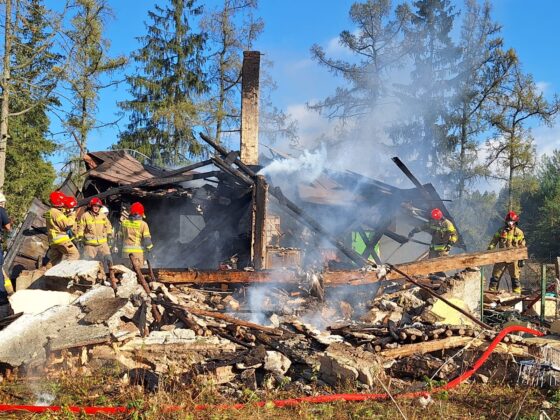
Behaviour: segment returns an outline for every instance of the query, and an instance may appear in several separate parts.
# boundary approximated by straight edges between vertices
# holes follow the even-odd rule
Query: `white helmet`
[[[4,203],[6,202],[6,198],[4,194],[2,193],[0,193],[0,203]]]
[[[109,212],[109,210],[106,206],[102,206],[100,210],[100,213],[103,214],[108,214]]]

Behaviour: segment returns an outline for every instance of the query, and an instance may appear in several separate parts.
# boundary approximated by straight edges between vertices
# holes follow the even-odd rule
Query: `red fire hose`
[[[372,400],[385,400],[391,397],[386,393],[376,393],[372,394],[339,394],[293,398],[289,399],[257,402],[248,404],[198,405],[194,407],[195,412],[210,409],[226,410],[241,409],[251,405],[262,407],[269,404],[278,407],[286,407],[293,406],[303,403],[316,404],[340,401],[353,402]],[[510,326],[503,329],[495,338],[479,359],[475,363],[472,368],[443,386],[427,391],[423,391],[395,394],[392,398],[414,398],[451,389],[468,379],[482,366],[497,346],[509,332],[523,332],[538,336],[545,335],[539,331],[521,326]],[[17,405],[0,405],[0,412],[26,411],[35,413],[54,412],[65,410],[75,413],[96,414],[108,414],[131,413],[137,410],[122,406],[111,407],[49,406]],[[163,411],[168,412],[179,411],[186,408],[179,406],[166,406]]]

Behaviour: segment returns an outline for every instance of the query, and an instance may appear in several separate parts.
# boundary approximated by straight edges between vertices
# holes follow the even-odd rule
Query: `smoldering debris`
[[[164,284],[158,280],[149,282],[147,291],[139,284],[135,273],[123,266],[117,266],[117,296],[108,284],[97,284],[85,291],[73,291],[74,302],[53,307],[40,314],[26,314],[0,331],[0,364],[25,374],[39,369],[51,377],[64,373],[87,375],[107,366],[117,367],[129,382],[138,377],[150,378],[146,391],[156,391],[163,382],[187,387],[211,383],[225,394],[235,396],[245,388],[257,391],[277,388],[294,389],[309,394],[316,388],[358,383],[358,389],[367,390],[374,386],[376,377],[417,381],[426,376],[444,380],[456,376],[496,334],[493,330],[484,330],[467,320],[461,324],[450,324],[449,319],[457,320],[456,313],[437,310],[438,299],[427,295],[419,288],[392,282],[392,292],[378,295],[373,287],[327,288],[323,300],[311,295],[302,287],[229,285],[225,288],[214,285],[201,286]],[[465,284],[479,282],[479,273],[472,270],[430,285],[433,290],[446,296],[469,292]],[[539,346],[522,337],[513,335],[492,357],[499,359],[510,354],[537,354]],[[472,353],[461,358],[449,359],[459,349],[467,349]],[[161,315],[159,321],[150,309],[153,304]],[[15,347],[27,349],[14,357]]]

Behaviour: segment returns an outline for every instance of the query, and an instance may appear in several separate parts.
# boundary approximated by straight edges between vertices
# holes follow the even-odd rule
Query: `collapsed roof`
[[[325,171],[312,182],[298,181],[295,189],[282,192],[279,188],[266,185],[264,199],[258,197],[256,184],[234,166],[239,160],[237,153],[230,152],[175,170],[165,170],[140,162],[123,150],[88,153],[85,158],[87,169],[84,182],[79,191],[67,180],[62,187],[81,198],[78,205],[84,206],[93,195],[102,198],[110,210],[110,219],[116,228],[126,215],[131,202],[141,200],[145,206],[156,249],[152,264],[160,267],[217,269],[224,266],[266,268],[327,265],[356,266],[357,256],[377,261],[401,262],[421,258],[428,248],[424,245],[407,243],[406,233],[414,226],[424,222],[431,207],[440,207],[447,217],[451,217],[439,195],[430,184],[408,189],[401,189],[352,172]],[[10,246],[5,264],[14,279],[22,269],[34,269],[41,264],[48,246],[42,217],[48,206],[36,199]],[[249,170],[257,172],[262,168],[253,164]]]

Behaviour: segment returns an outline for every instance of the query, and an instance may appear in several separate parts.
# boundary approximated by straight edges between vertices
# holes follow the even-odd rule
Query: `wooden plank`
[[[397,265],[394,266],[410,276],[421,276],[440,271],[445,271],[490,265],[499,262],[507,262],[528,259],[527,248],[509,248],[475,253],[459,254]],[[323,273],[323,280],[325,285],[356,285],[373,283],[379,281],[377,273],[373,271],[369,272],[351,271],[333,271]],[[403,278],[403,276],[395,272],[390,272],[386,279],[393,280]]]
[[[259,124],[259,90],[260,68],[260,51],[243,51],[241,99],[241,145],[240,149],[241,157],[241,161],[248,165],[258,165],[258,146]]]
[[[153,271],[160,282],[167,283],[182,283],[205,284],[228,283],[235,284],[258,283],[298,283],[299,277],[295,271],[287,270],[261,270],[257,271],[229,270],[222,271],[212,270],[193,270],[160,268]],[[509,261],[527,258],[527,248],[511,248],[467,254],[461,254],[396,265],[398,269],[411,276],[422,276],[433,272],[482,266],[499,262]],[[338,271],[326,271],[322,273],[325,286],[359,285],[374,283],[380,281],[376,272],[372,272],[353,270],[342,270]],[[386,279],[395,280],[404,277],[396,272],[390,272]]]
[[[258,175],[253,189],[252,212],[252,248],[251,250],[254,268],[258,270],[266,268],[265,266],[266,250],[266,240],[265,236],[266,228],[267,201],[268,185],[262,175]]]
[[[413,344],[404,345],[394,349],[385,350],[379,353],[382,357],[391,359],[405,357],[417,354],[421,354],[430,353],[436,351],[448,349],[465,346],[468,343],[474,339],[472,337],[458,336],[451,336],[451,337]]]
[[[394,349],[384,350],[378,354],[387,359],[392,359],[413,356],[411,355],[423,354],[465,346],[469,344],[471,349],[482,351],[486,349],[489,343],[488,341],[465,336],[452,336],[447,338],[419,343],[404,345]],[[523,356],[527,354],[526,346],[514,344],[509,344],[500,342],[493,352]]]
[[[189,271],[182,269],[173,269],[155,268],[154,273],[159,282],[166,283],[189,283],[198,284],[229,283],[234,284],[257,283],[297,283],[298,278],[295,271],[283,270],[262,270],[258,271],[228,270],[221,271],[213,270],[193,270]]]

